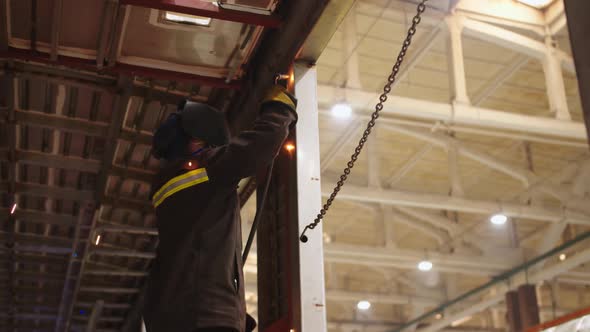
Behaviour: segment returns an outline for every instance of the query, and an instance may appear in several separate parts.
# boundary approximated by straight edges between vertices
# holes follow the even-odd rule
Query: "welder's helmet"
[[[195,102],[187,101],[179,104],[177,112],[171,114],[157,130],[153,138],[153,143],[152,152],[155,158],[159,159],[172,160],[181,159],[186,157],[190,154],[186,149],[191,138],[196,138],[204,141],[210,146],[220,146],[228,143],[230,135],[223,113],[208,105]]]
[[[181,122],[184,132],[192,138],[200,139],[206,142],[211,146],[221,146],[227,144],[229,140],[229,130],[226,122],[224,113],[206,104],[195,102],[187,101],[184,106],[181,112]]]

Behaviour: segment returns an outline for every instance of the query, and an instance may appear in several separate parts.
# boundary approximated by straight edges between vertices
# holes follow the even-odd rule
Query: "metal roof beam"
[[[135,258],[154,259],[156,254],[153,252],[141,252],[134,250],[124,250],[112,249],[94,248],[88,253],[91,255],[98,255],[118,257],[131,257]]]
[[[349,200],[368,203],[386,204],[398,206],[404,206],[428,209],[443,210],[448,210],[471,213],[478,213],[488,215],[500,212],[510,217],[524,218],[548,222],[563,222],[575,224],[590,225],[590,217],[575,211],[568,209],[556,209],[539,206],[533,206],[516,203],[496,201],[490,201],[474,199],[453,197],[437,194],[423,193],[403,191],[379,189],[357,186],[348,183],[339,193],[338,199]],[[322,195],[328,197],[332,188],[329,183],[322,184]]]
[[[99,320],[103,310],[104,305],[104,301],[102,300],[97,300],[94,305],[93,305],[91,314],[86,327],[86,332],[95,332],[96,330],[96,326]]]
[[[525,115],[459,104],[454,105],[398,96],[389,96],[381,114],[395,116],[404,116],[435,121],[439,121],[461,125],[475,126],[500,130],[512,130],[535,134],[554,136],[571,139],[586,140],[586,132],[584,123]],[[345,89],[345,94],[349,103],[354,109],[364,110],[372,103],[378,101],[378,94],[373,92],[351,89]],[[318,100],[321,105],[331,105],[335,99],[341,94],[341,88],[325,85],[318,85]]]
[[[85,201],[93,199],[95,197],[95,193],[91,191],[60,187],[50,186],[40,184],[28,183],[16,183],[16,192],[22,195],[29,195],[39,197],[47,197],[49,196],[55,199],[60,199],[76,201]],[[152,209],[151,201],[133,198],[117,196],[105,196],[102,203],[107,205],[111,205],[120,208],[143,211],[147,211]],[[6,191],[8,186],[6,182],[0,182],[0,191]]]
[[[109,128],[109,124],[105,123],[70,117],[54,114],[23,110],[20,109],[15,111],[16,120],[20,123],[45,128],[49,128],[57,130],[97,137],[103,137],[107,136]],[[128,128],[122,128],[120,134],[119,138],[130,141],[134,141],[140,144],[147,145],[151,145],[153,134],[143,131],[139,131]]]
[[[510,60],[509,66],[506,66],[500,71],[480,89],[473,99],[472,98],[473,105],[478,106],[484,102],[489,96],[493,95],[496,90],[504,83],[514,75],[514,74],[528,63],[530,59],[527,56],[519,54]]]
[[[190,15],[235,22],[274,28],[281,26],[281,20],[277,15],[271,14],[259,14],[245,11],[225,9],[221,4],[217,5],[210,2],[203,1],[183,0],[121,0],[119,3],[123,5],[130,5],[161,10]]]
[[[528,55],[541,61],[545,61],[546,57],[549,52],[553,52],[558,59],[562,67],[571,73],[575,74],[575,70],[572,57],[566,53],[554,47],[526,36],[498,27],[494,25],[474,20],[469,18],[458,16],[463,28],[465,34],[477,39],[486,41],[504,48],[508,48],[520,53]]]
[[[524,29],[537,33],[539,35],[543,35],[545,32],[544,28],[546,23],[545,17],[541,11],[526,5],[513,1],[508,1],[500,3],[494,0],[460,0],[457,4],[456,11],[464,15],[470,16],[479,20],[488,22],[513,28]]]
[[[149,273],[144,271],[127,271],[105,270],[86,270],[85,273],[87,275],[93,275],[114,276],[135,277],[145,277],[149,275]]]
[[[49,224],[61,226],[72,226],[77,222],[77,218],[73,216],[65,214],[49,213],[43,211],[37,210],[25,209],[19,208],[14,212],[15,219],[26,222],[32,222],[36,223]],[[9,208],[0,208],[0,215],[7,215],[9,212]]]
[[[228,83],[223,78],[219,78],[161,69],[138,66],[120,63],[116,63],[113,67],[106,68],[100,71],[101,74],[130,76],[138,76],[155,79],[188,82],[217,88],[230,89],[240,89],[242,84],[240,80],[235,80]],[[48,65],[58,65],[79,70],[88,71],[98,73],[95,61],[65,56],[60,56],[55,62],[50,59],[48,54],[38,53],[33,53],[27,50],[22,50],[13,48],[9,48],[5,51],[0,51],[0,58],[5,58],[23,61],[29,61],[42,63]]]
[[[100,170],[100,162],[97,160],[86,159],[72,156],[54,155],[48,153],[29,151],[17,150],[16,153],[19,163],[62,169],[93,173],[98,173]],[[131,167],[126,168],[115,164],[111,170],[110,175],[124,177],[122,178],[150,183],[155,173],[147,170]]]
[[[377,267],[402,269],[405,270],[416,270],[416,264],[424,258],[424,252],[417,250],[395,249],[388,249],[368,246],[337,244],[326,244],[325,249],[325,262],[358,265],[365,265]],[[473,275],[488,276],[493,276],[499,274],[513,266],[520,258],[518,254],[511,257],[504,256],[501,260],[496,257],[487,255],[474,255],[446,254],[430,253],[429,258],[437,268],[438,271]]]

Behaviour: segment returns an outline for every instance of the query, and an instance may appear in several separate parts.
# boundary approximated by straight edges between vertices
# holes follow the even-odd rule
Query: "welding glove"
[[[278,103],[283,105],[290,109],[291,111],[296,112],[297,103],[297,99],[283,87],[279,85],[273,85],[271,89],[267,93],[263,100],[262,105],[270,104],[274,103]]]

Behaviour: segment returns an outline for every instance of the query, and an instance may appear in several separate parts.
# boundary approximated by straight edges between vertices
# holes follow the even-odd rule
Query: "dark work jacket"
[[[149,276],[143,314],[148,332],[191,332],[198,328],[213,327],[226,327],[244,331],[246,315],[244,285],[241,257],[242,245],[240,206],[236,189],[241,179],[255,174],[257,170],[268,165],[277,154],[288,133],[289,126],[296,121],[296,113],[279,103],[270,103],[264,105],[252,129],[244,132],[232,139],[228,145],[204,150],[191,163],[191,168],[186,161],[169,165],[161,170],[154,181],[153,188],[154,193],[171,179],[189,171],[193,168],[205,168],[209,180],[177,192],[165,199],[156,209],[159,244],[155,261]]]

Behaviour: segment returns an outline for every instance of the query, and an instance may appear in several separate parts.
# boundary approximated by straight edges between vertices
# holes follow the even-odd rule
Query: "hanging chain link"
[[[392,70],[383,89],[383,93],[379,96],[379,102],[377,103],[365,130],[361,138],[340,178],[323,207],[312,223],[308,224],[303,231],[300,237],[301,242],[307,242],[307,237],[305,234],[308,229],[314,229],[322,220],[326,214],[338,193],[344,185],[362,150],[383,108],[383,103],[386,102],[392,86],[395,82],[398,73],[412,39],[416,32],[416,28],[421,20],[421,16],[426,8],[425,3],[429,0],[422,0],[417,7],[417,14],[413,17],[411,26],[408,30],[407,34]]]

